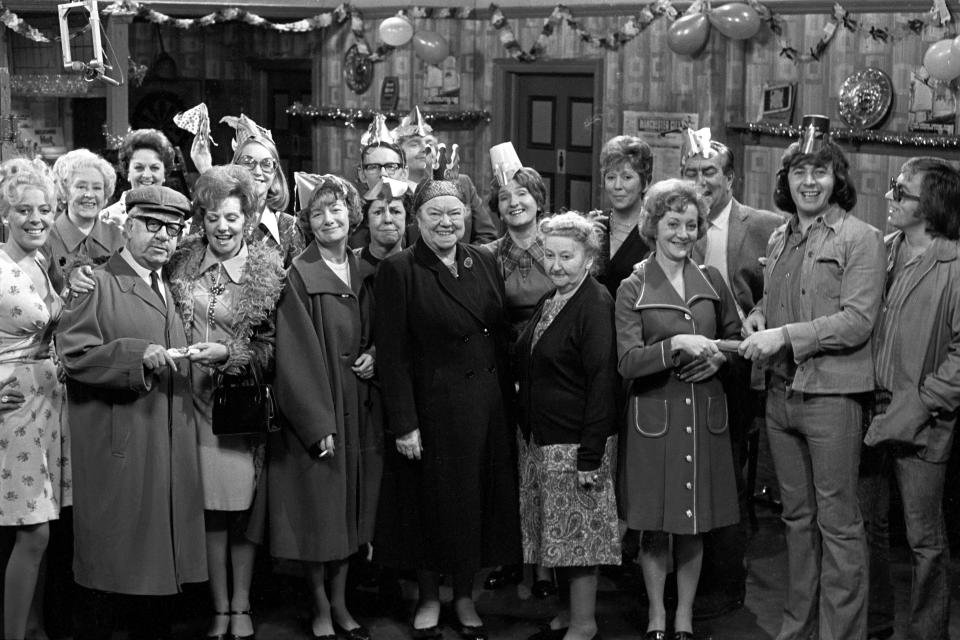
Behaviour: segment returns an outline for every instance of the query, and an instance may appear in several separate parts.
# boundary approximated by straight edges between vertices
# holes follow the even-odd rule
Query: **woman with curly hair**
[[[638,226],[644,199],[644,193],[651,182],[653,169],[653,154],[648,144],[636,136],[618,135],[606,142],[601,152],[600,160],[604,189],[612,206],[607,223],[606,233],[598,260],[598,280],[607,286],[608,291],[615,297],[620,283],[632,272],[634,265],[646,257],[650,252],[651,248],[639,232]]]
[[[118,152],[118,165],[120,176],[127,180],[131,188],[154,185],[163,185],[167,177],[173,169],[175,158],[174,148],[165,135],[157,129],[146,128],[130,131],[124,137]],[[125,190],[117,201],[100,212],[100,219],[122,227],[126,215]]]
[[[43,251],[51,264],[51,276],[58,291],[62,289],[73,268],[82,265],[96,265],[104,262],[124,244],[123,232],[119,226],[101,222],[99,215],[105,204],[113,194],[116,184],[116,173],[111,165],[100,156],[86,149],[76,149],[59,158],[55,166],[55,174],[58,174],[58,196],[64,207],[64,212],[57,216],[50,230],[49,238]]]
[[[692,640],[692,607],[702,564],[702,532],[738,522],[739,515],[725,394],[717,373],[727,360],[716,340],[738,338],[741,325],[732,294],[715,267],[699,267],[690,257],[695,241],[706,233],[707,205],[692,183],[671,179],[655,183],[647,194],[639,230],[656,248],[620,286],[616,301],[618,371],[629,386],[626,419],[620,442],[618,493],[622,516],[630,530],[641,531],[640,560],[649,605],[646,640],[666,640],[666,615],[664,589],[672,535],[676,566],[678,600],[674,620],[674,640]]]
[[[313,240],[291,264],[285,289],[277,309],[277,364],[275,385],[281,416],[281,430],[271,435],[268,482],[269,536],[272,556],[305,562],[315,609],[311,623],[313,637],[333,640],[338,633],[350,640],[369,640],[369,631],[355,620],[345,601],[348,557],[371,540],[380,485],[382,450],[381,426],[375,421],[376,409],[367,403],[375,363],[369,327],[369,296],[361,295],[362,284],[357,258],[346,246],[350,229],[360,218],[358,191],[345,180],[334,175],[310,176],[311,189],[299,188],[305,204],[298,220]]]
[[[200,469],[203,483],[208,571],[215,613],[208,637],[224,640],[228,636],[249,639],[254,634],[249,595],[256,545],[243,536],[264,458],[264,437],[255,435],[216,436],[212,431],[213,396],[216,373],[238,374],[258,369],[262,377],[270,374],[274,361],[274,311],[281,292],[284,275],[278,254],[271,247],[244,241],[245,232],[256,220],[257,200],[251,174],[237,165],[215,166],[199,177],[194,189],[192,226],[202,233],[185,238],[169,263],[171,288],[186,331],[188,342],[199,351],[191,356],[194,406],[197,423]]]
[[[4,563],[3,590],[3,637],[15,640],[24,638],[41,563],[50,536],[50,522],[59,518],[61,509],[71,505],[69,450],[65,424],[60,423],[64,395],[50,353],[51,338],[63,305],[49,277],[40,251],[53,225],[56,203],[55,186],[43,168],[19,158],[0,164],[0,213],[8,238],[0,248],[0,284],[4,293],[0,300],[0,424],[0,493],[4,498],[0,518],[0,533],[12,540],[12,550]]]

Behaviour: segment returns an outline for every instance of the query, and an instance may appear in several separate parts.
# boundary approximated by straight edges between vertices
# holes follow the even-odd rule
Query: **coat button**
[[[692,510],[687,509],[685,513],[688,518],[692,518],[693,514]]]
[[[686,313],[684,313],[684,319],[689,321],[691,318],[690,314]]]
[[[691,434],[692,434],[693,430],[692,426],[687,426],[686,429],[686,433]]]
[[[684,487],[688,490],[692,490],[692,484],[691,482],[687,482]]]
[[[686,462],[690,463],[694,460],[693,459],[692,455],[688,454],[685,457]]]
[[[489,329],[485,328],[482,331],[482,332],[484,336],[488,336],[490,333]]]
[[[687,405],[691,405],[692,401],[691,398],[685,398],[685,404]]]
[[[470,339],[469,336],[463,336],[463,341],[464,343],[468,343]]]

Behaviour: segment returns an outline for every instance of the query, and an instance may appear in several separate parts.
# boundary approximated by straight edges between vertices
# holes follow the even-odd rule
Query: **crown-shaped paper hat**
[[[183,112],[176,114],[173,118],[174,123],[180,128],[185,130],[199,137],[204,141],[217,146],[210,133],[210,123],[208,110],[206,104],[202,102],[197,105]]]
[[[400,124],[393,132],[394,137],[398,139],[404,137],[417,136],[424,137],[433,133],[433,128],[425,122],[420,111],[419,107],[415,105],[412,111],[402,119]]]
[[[446,144],[441,142],[437,146],[433,164],[433,180],[440,180],[455,181],[459,176],[459,167],[460,161],[459,146],[455,144],[448,148]]]
[[[801,135],[799,140],[800,150],[802,154],[815,154],[820,151],[824,142],[830,140],[830,121],[828,117],[821,115],[804,115],[801,124]]]
[[[512,142],[508,141],[492,146],[489,152],[494,176],[496,177],[500,185],[504,186],[512,180],[517,171],[522,168],[522,164]]]
[[[681,157],[684,162],[690,158],[699,155],[707,160],[717,155],[717,150],[711,146],[711,131],[709,127],[702,128],[697,130],[687,127],[682,130],[683,139],[681,153]]]
[[[378,182],[363,195],[363,199],[367,201],[383,200],[390,200],[402,197],[405,193],[411,189],[411,184],[404,180],[398,180],[387,177],[382,177]]]
[[[386,124],[386,117],[380,113],[376,113],[366,132],[361,137],[360,142],[363,147],[384,143],[396,144],[396,139],[393,133]]]
[[[235,134],[232,143],[232,149],[235,150],[249,139],[269,141],[273,146],[274,142],[270,130],[261,127],[245,114],[238,116],[225,116],[221,118],[220,122],[225,123],[235,129]]]

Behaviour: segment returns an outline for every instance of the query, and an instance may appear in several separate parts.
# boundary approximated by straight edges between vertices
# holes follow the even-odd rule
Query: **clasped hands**
[[[671,337],[671,347],[674,352],[683,352],[692,357],[693,361],[687,364],[674,373],[680,381],[687,383],[701,382],[708,379],[714,375],[726,361],[725,355],[720,352],[717,342],[698,334],[682,334]]]

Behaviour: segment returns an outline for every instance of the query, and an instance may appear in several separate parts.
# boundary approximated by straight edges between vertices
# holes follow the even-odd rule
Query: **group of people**
[[[960,388],[960,216],[960,173],[938,158],[907,161],[886,194],[892,234],[887,238],[853,214],[857,199],[846,156],[816,117],[784,154],[774,193],[779,213],[755,209],[734,200],[735,162],[729,147],[689,132],[677,178],[652,183],[653,154],[640,138],[618,135],[605,144],[599,161],[610,211],[551,213],[544,178],[498,144],[487,205],[416,109],[393,131],[378,116],[362,139],[356,182],[334,175],[295,174],[296,207],[271,133],[243,115],[237,119],[232,163],[213,167],[202,137],[191,153],[200,173],[189,197],[162,185],[174,154],[163,134],[149,129],[128,133],[118,156],[130,188],[109,207],[117,172],[87,149],[69,152],[50,169],[23,159],[0,164],[0,208],[7,239],[0,252],[0,525],[14,540],[4,576],[3,637],[16,640],[26,635],[51,522],[73,508],[73,636],[79,640],[108,639],[126,609],[133,640],[170,637],[169,598],[186,583],[209,581],[212,607],[208,639],[253,640],[250,595],[257,549],[303,564],[312,601],[311,634],[320,640],[370,640],[371,632],[350,613],[347,598],[348,558],[364,548],[375,563],[415,577],[419,591],[409,631],[418,640],[441,637],[441,582],[452,582],[453,630],[465,640],[489,636],[473,600],[476,575],[484,568],[522,577],[522,564],[536,565],[537,584],[560,582],[563,604],[535,640],[590,640],[595,637],[598,567],[638,559],[647,596],[647,640],[692,640],[695,602],[710,595],[743,601],[745,537],[740,529],[744,438],[764,419],[782,499],[790,580],[778,640],[884,638],[893,631],[887,523],[890,477],[898,481],[914,564],[909,637],[947,638],[949,562],[941,502]],[[226,376],[272,384],[277,408],[273,429],[235,435],[218,423],[214,404]],[[677,607],[669,618],[664,594],[671,565],[676,573]]]

